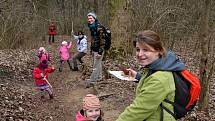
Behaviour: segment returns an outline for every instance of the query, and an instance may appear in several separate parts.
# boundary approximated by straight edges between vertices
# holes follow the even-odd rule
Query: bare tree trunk
[[[65,15],[66,17],[65,12],[65,0],[62,0],[62,6],[61,4],[62,11],[63,25],[63,33],[66,34],[67,32],[67,30],[66,27],[67,29],[66,25],[67,22],[66,19]]]
[[[94,0],[94,12],[97,13],[98,11],[98,0]]]
[[[201,88],[202,86],[199,102],[199,110],[204,110],[208,109],[209,103],[209,81],[207,77],[208,69],[207,70],[208,58],[208,52],[209,46],[208,31],[209,27],[208,24],[209,16],[210,0],[204,0],[204,1],[201,12],[202,14],[200,24],[199,42],[200,40],[201,42],[201,48],[202,52],[200,66],[200,72]]]

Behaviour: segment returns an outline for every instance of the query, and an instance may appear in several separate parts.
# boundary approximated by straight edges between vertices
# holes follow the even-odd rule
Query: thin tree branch
[[[36,15],[37,12],[35,3],[31,0],[28,1],[31,2],[35,12]]]

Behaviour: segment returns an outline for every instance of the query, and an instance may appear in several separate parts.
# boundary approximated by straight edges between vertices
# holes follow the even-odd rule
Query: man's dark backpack
[[[161,108],[161,120],[159,121],[163,121],[163,109],[172,115],[175,119],[179,119],[185,116],[188,112],[192,111],[195,106],[200,94],[201,87],[200,85],[200,81],[197,77],[187,70],[181,70],[183,71],[173,72],[172,71],[174,79],[176,91],[175,89],[175,98],[174,102],[173,102],[166,99],[163,101],[173,105],[174,109],[174,112],[172,112],[167,108],[160,104]],[[151,74],[156,72],[157,71],[153,71],[148,73],[152,73]]]
[[[109,28],[102,26],[104,25],[99,25],[97,31],[98,31],[98,35],[103,39],[105,40],[104,50],[105,48],[105,50],[109,50],[111,46],[111,32]]]

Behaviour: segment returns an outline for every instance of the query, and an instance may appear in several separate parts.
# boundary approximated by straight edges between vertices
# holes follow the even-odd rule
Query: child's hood
[[[85,117],[80,113],[80,111],[76,113],[76,121],[85,121]]]

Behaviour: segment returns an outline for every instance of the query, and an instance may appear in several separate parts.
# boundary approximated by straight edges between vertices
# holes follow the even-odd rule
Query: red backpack
[[[179,119],[185,116],[188,112],[192,111],[196,104],[200,95],[201,86],[200,85],[200,80],[193,74],[187,70],[183,70],[179,72],[172,72],[174,78],[176,91],[175,89],[175,98],[174,102],[170,101],[166,99],[164,101],[173,105],[174,109],[174,112],[172,112],[161,104],[161,110],[163,109],[172,115],[175,119]],[[163,118],[162,116],[163,114],[161,114],[161,119]],[[160,112],[162,113],[162,111]]]

